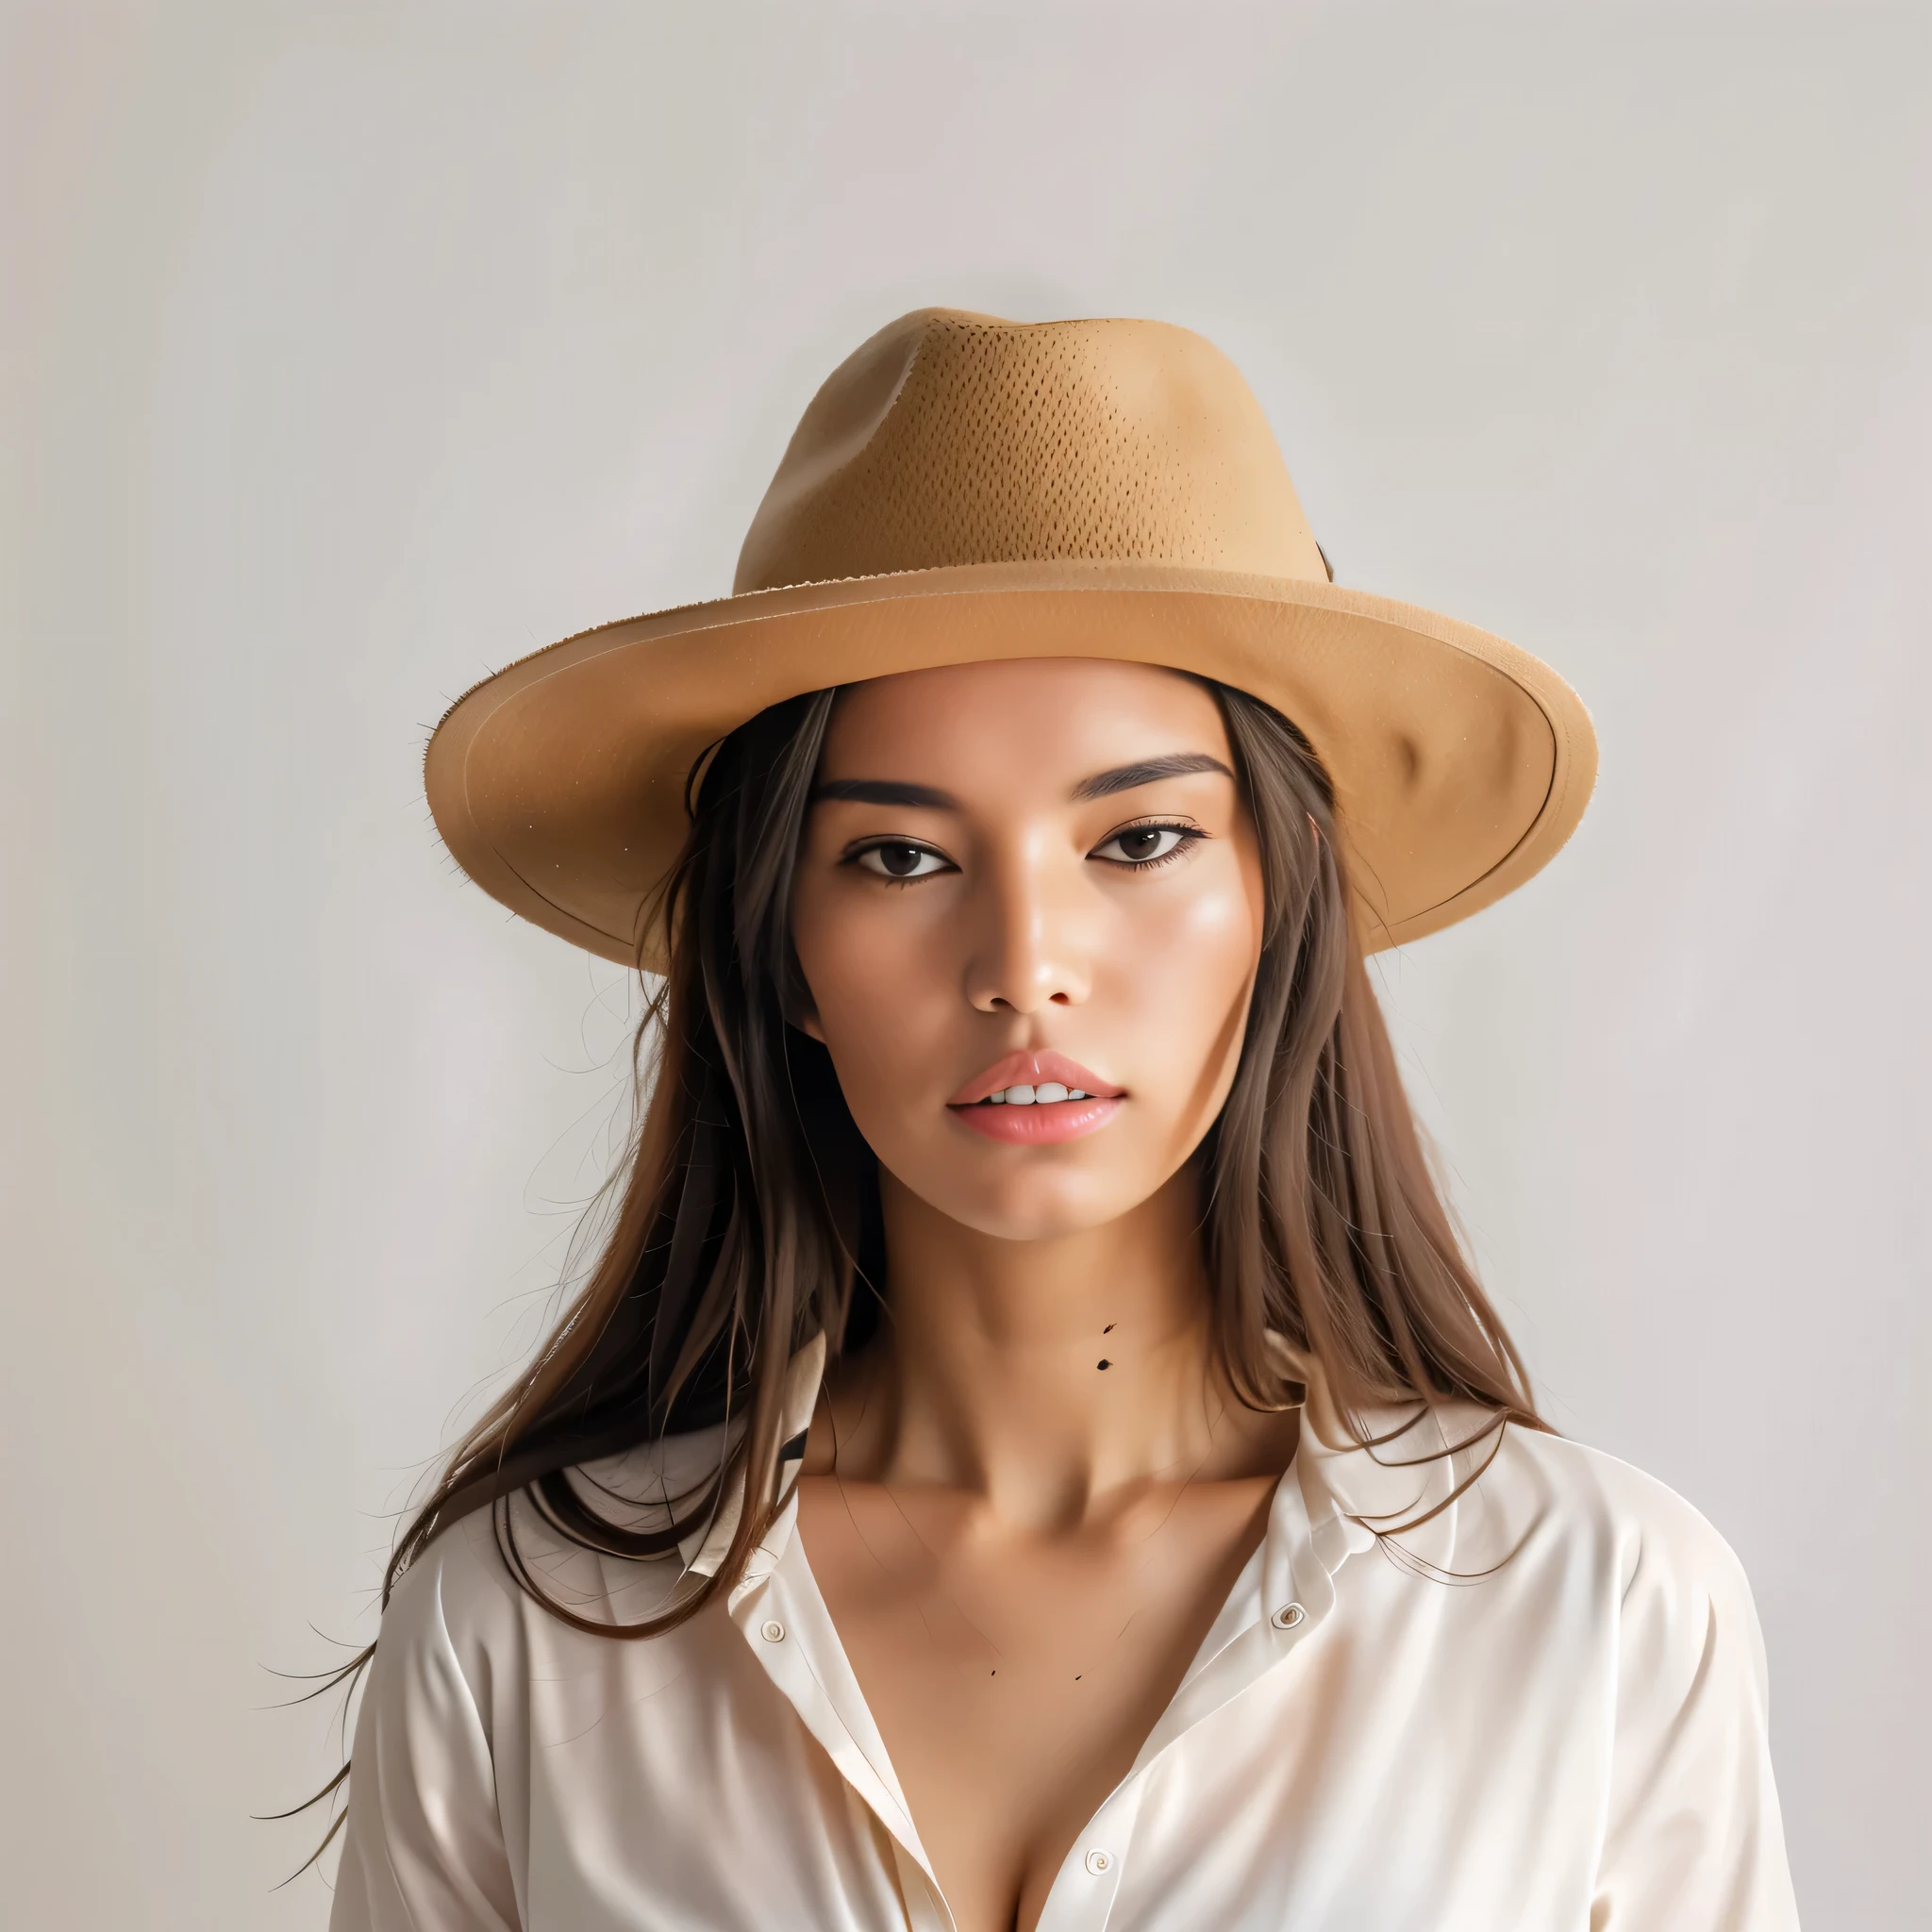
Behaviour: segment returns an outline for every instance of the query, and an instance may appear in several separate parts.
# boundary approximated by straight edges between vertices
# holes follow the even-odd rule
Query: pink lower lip
[[[967,1126],[988,1139],[1016,1145],[1052,1145],[1081,1138],[1107,1125],[1124,1105],[1121,1095],[1023,1106],[977,1104],[952,1107],[949,1110]]]

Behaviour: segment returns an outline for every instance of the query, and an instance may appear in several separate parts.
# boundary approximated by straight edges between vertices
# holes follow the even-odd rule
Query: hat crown
[[[836,369],[808,405],[746,536],[734,584],[735,592],[958,565],[1079,560],[1159,564],[1324,582],[1327,574],[1264,415],[1237,369],[1204,338],[1171,325],[1124,319],[1020,325],[963,311],[924,308],[887,325]]]

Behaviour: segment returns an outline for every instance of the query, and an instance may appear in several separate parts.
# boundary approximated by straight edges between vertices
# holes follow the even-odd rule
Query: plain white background
[[[313,1929],[328,1904],[318,1879],[271,1891],[307,1848],[301,1827],[255,1824],[327,1772],[325,1713],[266,1707],[373,1625],[372,1593],[397,1507],[532,1334],[606,1142],[623,982],[504,916],[440,854],[417,784],[425,729],[480,674],[589,623],[725,590],[744,525],[810,391],[863,336],[909,307],[1164,317],[1208,333],[1251,377],[1341,579],[1474,620],[1547,657],[1591,704],[1605,748],[1596,803],[1570,851],[1513,901],[1391,963],[1386,993],[1477,1251],[1560,1426],[1655,1471],[1715,1520],[1754,1576],[1773,1664],[1774,1740],[1801,1904],[1812,1932],[1922,1924],[1927,1727],[1926,702],[1932,38],[1924,7],[1054,4],[17,4],[0,47],[4,291],[0,984],[6,1691],[0,1822],[9,1925]]]

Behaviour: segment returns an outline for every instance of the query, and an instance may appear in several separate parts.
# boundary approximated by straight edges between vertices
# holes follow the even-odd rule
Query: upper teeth
[[[993,1092],[988,1096],[989,1104],[1019,1105],[1051,1104],[1068,1100],[1079,1100],[1089,1097],[1085,1090],[1070,1089],[1058,1082],[1046,1082],[1036,1085],[1018,1084]]]

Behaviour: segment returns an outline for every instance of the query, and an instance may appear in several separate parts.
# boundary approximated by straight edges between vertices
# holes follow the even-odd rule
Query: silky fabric
[[[1374,1450],[1306,1425],[1257,1549],[1134,1765],[1068,1851],[1039,1920],[1041,1932],[1790,1932],[1797,1924],[1768,1751],[1765,1657],[1745,1576],[1719,1535],[1669,1490],[1602,1453],[1512,1425],[1497,1443],[1479,1411],[1450,1408]],[[798,1537],[793,1495],[728,1599],[658,1640],[616,1641],[570,1629],[516,1589],[483,1513],[441,1534],[393,1592],[360,1713],[332,1932],[951,1931],[953,1921]],[[723,1539],[693,1540],[681,1562],[623,1562],[573,1548],[517,1504],[517,1539],[546,1588],[581,1616],[631,1622],[670,1599],[684,1568],[714,1567]],[[656,1497],[701,1487],[717,1465],[719,1436],[678,1438],[579,1474],[587,1493],[649,1522]],[[1378,1543],[1374,1534],[1441,1500],[1496,1449],[1473,1488],[1425,1524]],[[805,1428],[816,1374],[795,1377],[788,1434]]]

